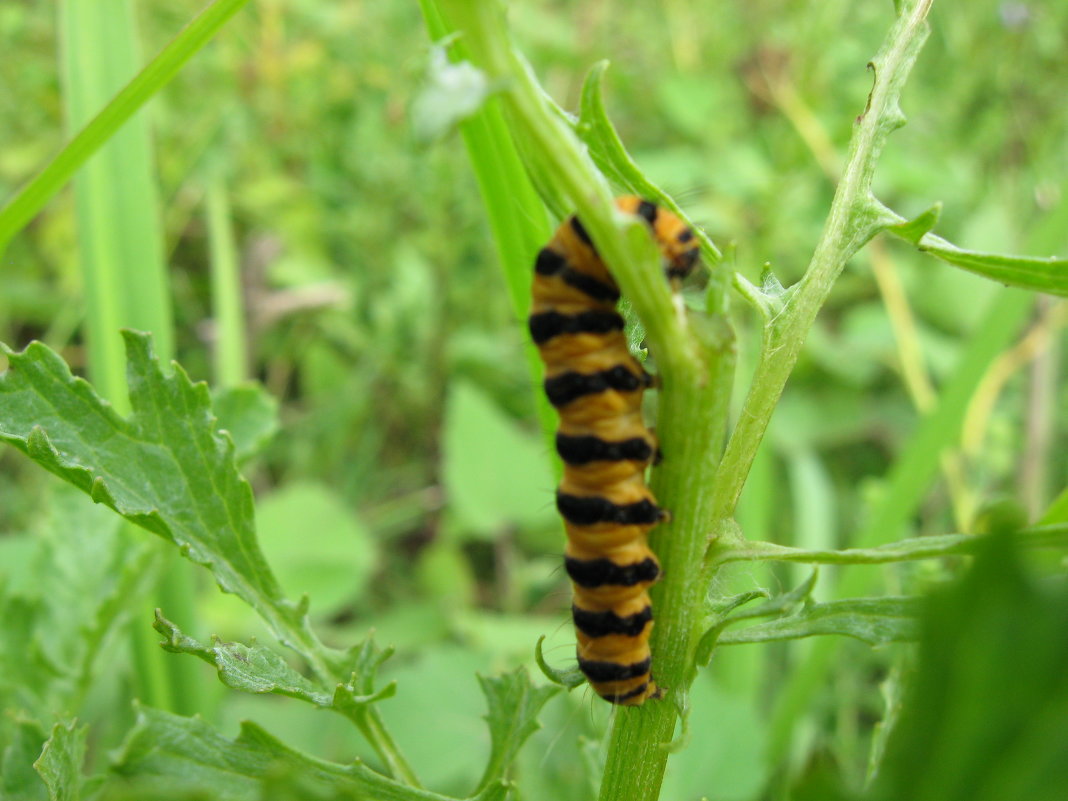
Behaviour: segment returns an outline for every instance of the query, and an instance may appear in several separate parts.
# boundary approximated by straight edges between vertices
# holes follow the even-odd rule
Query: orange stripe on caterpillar
[[[653,380],[627,349],[623,318],[615,311],[620,289],[576,216],[564,222],[536,258],[530,330],[546,367],[545,391],[561,417],[556,444],[565,466],[556,501],[568,536],[565,564],[574,587],[573,614],[577,634],[579,666],[599,696],[617,704],[636,705],[661,695],[652,675],[649,639],[654,620],[647,590],[657,579],[661,568],[647,541],[648,531],[666,517],[645,483],[644,470],[659,454],[656,439],[641,420],[642,394]],[[668,279],[681,280],[695,267],[699,251],[693,232],[673,213],[632,195],[617,199],[619,209],[645,219],[660,247]]]

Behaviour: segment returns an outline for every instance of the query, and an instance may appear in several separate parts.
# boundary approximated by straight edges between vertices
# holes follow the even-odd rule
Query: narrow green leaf
[[[73,377],[65,363],[43,344],[33,343],[19,354],[5,348],[11,367],[0,379],[0,440],[8,442],[49,470],[138,525],[176,544],[191,561],[209,568],[222,589],[240,596],[276,627],[276,633],[285,640],[287,629],[303,620],[303,610],[285,599],[255,540],[251,489],[235,467],[233,441],[218,431],[205,384],[193,384],[178,365],[170,377],[162,372],[145,335],[125,331],[129,363],[128,381],[133,412],[129,419],[120,418],[83,380]]]
[[[1009,286],[1068,297],[1068,258],[1051,256],[1047,258],[991,253],[963,249],[940,237],[930,233],[941,213],[941,204],[936,204],[913,220],[907,220],[873,199],[868,199],[872,217],[880,220],[882,229],[917,246],[921,250],[958,267]]]
[[[76,721],[71,720],[69,724],[56,723],[53,727],[49,738],[45,743],[41,755],[33,765],[47,787],[50,801],[77,801],[80,797],[80,790],[82,783],[81,768],[85,757],[88,726],[76,727]]]
[[[560,690],[555,687],[536,687],[532,685],[525,669],[520,668],[511,673],[492,678],[479,677],[480,684],[487,701],[489,709],[486,719],[489,726],[491,738],[491,754],[483,777],[479,784],[479,792],[503,781],[505,772],[526,740],[540,727],[537,717],[545,703]]]
[[[248,380],[249,360],[247,337],[247,322],[242,289],[241,264],[233,228],[232,210],[227,186],[221,176],[215,175],[209,180],[206,192],[206,212],[209,241],[213,328],[213,385],[226,388],[235,387]]]
[[[590,155],[597,167],[616,184],[627,188],[637,195],[668,208],[685,221],[697,236],[701,244],[702,255],[710,266],[722,261],[722,253],[700,227],[696,226],[668,194],[648,178],[626,150],[619,135],[608,116],[603,99],[602,84],[604,75],[609,65],[608,60],[602,60],[591,68],[583,84],[579,118],[574,127],[577,134],[589,148]]]
[[[916,637],[918,608],[917,599],[909,597],[854,599],[811,604],[795,615],[758,624],[734,631],[728,631],[719,637],[718,643],[724,645],[794,639],[818,635],[843,635],[861,640],[871,645],[877,645],[898,641],[907,641]]]
[[[539,668],[548,680],[569,690],[586,683],[586,679],[577,666],[571,668],[557,669],[549,665],[544,656],[543,650],[544,634],[538,638],[535,648],[535,659]]]
[[[981,538],[973,534],[949,534],[909,538],[870,548],[852,548],[836,550],[805,549],[765,542],[753,541],[722,547],[717,551],[715,562],[719,564],[735,561],[778,561],[817,564],[880,564],[903,561],[927,559],[960,554],[971,554],[983,545]],[[1039,549],[1068,549],[1068,526],[1064,523],[1051,523],[1014,531],[1013,536],[1020,547]]]
[[[158,91],[172,79],[186,62],[202,48],[229,19],[246,4],[249,0],[216,0],[185,28],[71,140],[49,164],[0,210],[0,254],[4,251],[11,238],[17,234],[103,143]]]
[[[936,236],[926,235],[919,244],[920,249],[958,267],[1010,286],[1062,296],[1068,296],[1068,259],[1056,257],[1044,258],[987,253],[962,249]]]
[[[903,222],[889,226],[886,230],[891,233],[913,244],[918,244],[927,233],[933,229],[941,215],[942,203],[937,203],[912,220]]]

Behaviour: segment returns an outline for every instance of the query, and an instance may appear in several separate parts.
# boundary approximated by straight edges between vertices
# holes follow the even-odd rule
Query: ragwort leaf
[[[33,765],[47,786],[50,801],[77,801],[80,797],[80,789],[82,784],[81,767],[85,757],[87,726],[76,727],[76,722],[72,721],[68,724],[56,723],[53,727],[49,738],[45,743],[41,755]]]
[[[910,597],[888,597],[884,598],[860,598],[809,604],[796,614],[723,633],[718,640],[719,645],[749,643],[801,638],[818,635],[841,635],[853,637],[872,645],[915,639],[917,632],[918,599]]]
[[[371,799],[378,801],[450,801],[445,796],[404,785],[375,772],[359,762],[341,764],[322,760],[290,748],[255,724],[243,721],[238,737],[232,740],[222,735],[198,717],[188,718],[145,707],[138,707],[138,719],[113,763],[113,781],[137,788],[143,798],[155,798],[154,791],[173,789],[175,785],[191,791],[199,789],[204,797],[220,801],[257,801],[268,796],[263,793],[282,784],[288,787],[303,787],[307,792],[294,798]],[[493,796],[482,794],[477,801],[485,801]]]
[[[480,684],[487,701],[489,710],[486,719],[490,729],[491,741],[491,754],[486,770],[479,784],[479,790],[485,792],[500,784],[507,768],[512,762],[525,741],[540,727],[537,717],[545,703],[558,692],[560,688],[550,686],[538,687],[533,686],[525,669],[520,668],[513,672],[499,677],[487,678],[479,677]]]
[[[132,415],[125,420],[82,379],[73,377],[62,359],[41,343],[32,343],[20,354],[0,345],[11,366],[0,378],[0,439],[23,451],[38,463],[138,525],[176,544],[189,559],[210,569],[221,588],[242,598],[274,625],[277,635],[288,641],[277,622],[280,617],[296,628],[303,623],[304,609],[286,600],[255,539],[252,491],[235,466],[233,440],[218,429],[205,383],[194,384],[177,364],[172,375],[164,374],[152,352],[149,335],[125,330]]]

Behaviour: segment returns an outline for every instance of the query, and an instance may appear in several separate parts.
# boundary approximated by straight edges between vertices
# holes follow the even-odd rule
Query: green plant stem
[[[699,376],[695,373],[664,374],[660,400],[661,410],[657,432],[666,458],[654,474],[652,487],[661,504],[672,512],[671,524],[659,526],[652,532],[651,543],[663,567],[663,579],[654,587],[652,595],[657,617],[651,640],[656,681],[668,694],[663,701],[646,703],[642,708],[620,710],[615,717],[600,795],[601,801],[654,801],[659,795],[677,717],[685,706],[697,642],[700,638],[709,571],[690,569],[700,564],[705,545],[704,536],[713,514],[711,494],[706,491],[717,469],[716,455],[721,453],[729,392],[725,391],[733,376],[733,352],[721,350],[712,363],[712,375]]]
[[[934,0],[920,0],[904,6],[874,62],[875,80],[868,105],[855,126],[845,170],[837,188],[828,219],[803,279],[788,291],[783,310],[767,323],[763,351],[750,388],[720,466],[714,489],[716,517],[721,520],[731,517],[764,433],[813,322],[847,260],[880,229],[895,222],[872,197],[870,190],[875,164],[888,135],[905,122],[898,105],[899,95],[927,34],[926,16]]]
[[[315,676],[324,687],[333,688],[351,680],[350,668],[343,655],[326,647],[310,627],[304,614],[294,616],[273,605],[266,605],[257,610],[281,642],[302,656],[308,663]],[[390,776],[414,788],[421,788],[419,780],[393,739],[379,713],[376,706],[371,704],[353,708],[346,708],[343,712],[358,728],[386,766]]]

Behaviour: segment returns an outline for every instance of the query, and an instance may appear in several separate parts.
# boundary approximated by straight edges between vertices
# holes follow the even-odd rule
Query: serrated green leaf
[[[273,693],[300,699],[321,707],[331,707],[331,694],[295,671],[277,653],[258,645],[247,646],[241,643],[220,641],[216,637],[210,645],[205,645],[181,632],[176,625],[162,616],[158,609],[153,627],[166,638],[160,645],[168,652],[194,655],[215,667],[222,682],[231,688],[257,694]]]
[[[47,787],[50,801],[77,801],[82,783],[81,769],[85,756],[88,726],[76,727],[76,722],[72,721],[68,724],[56,723],[53,727],[49,738],[45,743],[41,755],[34,763],[34,767]]]
[[[98,657],[109,634],[125,621],[132,606],[155,577],[151,562],[157,549],[130,544],[118,535],[123,522],[108,510],[87,505],[82,495],[66,485],[57,484],[42,506],[33,558],[23,565],[19,584],[0,597],[0,704],[42,721],[51,721],[55,709],[76,709],[92,681]]]
[[[479,786],[479,792],[485,791],[503,780],[507,769],[526,740],[540,727],[537,717],[545,703],[560,690],[555,687],[533,687],[525,669],[520,668],[513,672],[497,677],[487,678],[479,676],[479,681],[489,709],[486,719],[489,726],[491,738],[491,752],[487,767]]]
[[[278,430],[278,402],[259,384],[245,384],[213,391],[212,404],[219,429],[227,431],[234,443],[236,460],[241,463],[258,454],[273,438]]]
[[[728,631],[719,636],[718,643],[724,645],[794,639],[818,635],[842,635],[852,637],[873,645],[914,639],[917,634],[918,599],[909,597],[863,598],[810,604],[795,615],[758,624],[734,631]]]
[[[213,666],[222,682],[230,688],[255,694],[277,694],[308,702],[320,708],[340,712],[363,726],[368,724],[367,714],[373,703],[393,696],[397,690],[394,682],[378,690],[374,690],[375,674],[378,667],[393,651],[379,651],[369,639],[351,649],[341,672],[349,675],[349,681],[338,683],[330,690],[298,673],[278,654],[262,646],[222,641],[215,637],[211,645],[206,645],[186,635],[157,610],[153,627],[166,638],[160,645],[167,651],[195,656]]]
[[[927,234],[919,244],[920,249],[955,266],[1010,286],[1062,296],[1068,296],[1068,259],[1056,257],[1043,258],[987,253],[962,249],[938,237]]]
[[[919,664],[913,681],[907,689],[901,716],[886,745],[886,755],[870,799],[922,801],[1058,801],[1068,787],[1068,669],[1068,588],[1062,575],[1044,586],[1026,574],[1008,536],[985,539],[970,571],[960,582],[931,598],[923,616]]]
[[[9,359],[10,369],[0,377],[0,439],[27,453],[32,459],[136,524],[176,544],[189,559],[210,569],[221,588],[242,598],[274,625],[282,618],[295,628],[302,623],[304,610],[285,599],[255,540],[251,489],[235,467],[233,441],[218,431],[205,384],[193,384],[178,365],[170,377],[162,372],[146,335],[125,331],[132,416],[124,420],[82,380],[72,376],[66,364],[42,343],[33,343],[19,354],[2,347]],[[275,625],[276,633],[285,640],[284,627]]]
[[[113,761],[112,773],[123,782],[141,789],[144,798],[152,798],[153,788],[200,790],[215,801],[258,801],[266,788],[282,780],[306,785],[310,791],[327,793],[328,798],[374,799],[382,801],[449,801],[445,796],[406,786],[378,774],[358,762],[344,765],[321,760],[290,748],[253,723],[243,722],[238,737],[232,740],[222,735],[198,717],[186,718],[146,707],[138,707],[137,722]]]

